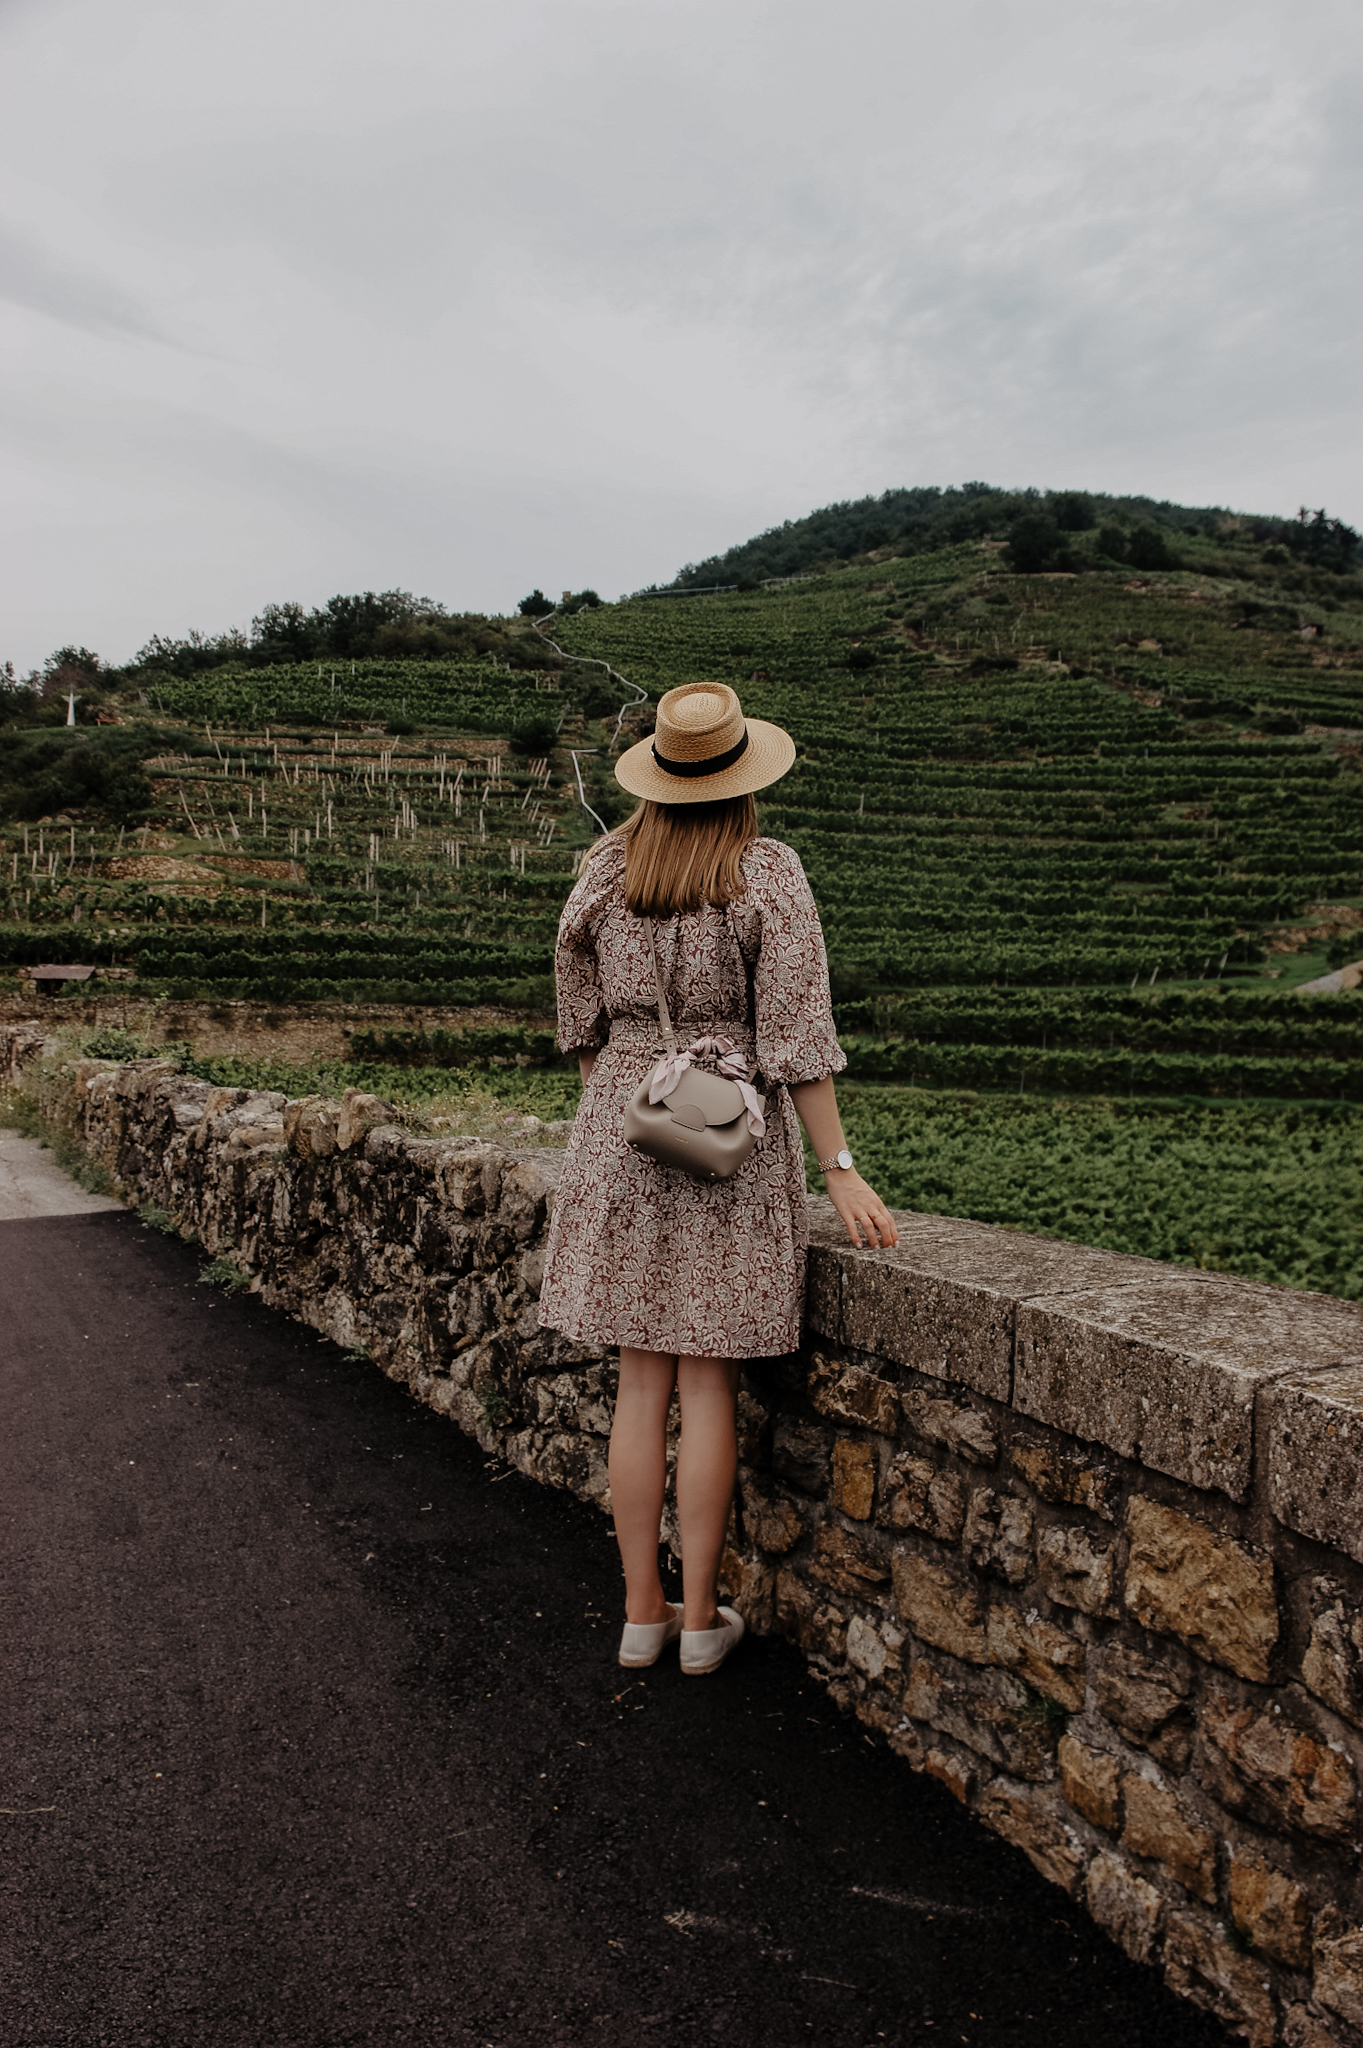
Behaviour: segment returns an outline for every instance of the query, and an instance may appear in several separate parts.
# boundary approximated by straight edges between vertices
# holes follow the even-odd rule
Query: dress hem
[[[781,1333],[770,1333],[775,1341],[746,1343],[741,1349],[731,1348],[734,1340],[729,1336],[721,1343],[704,1343],[662,1342],[639,1335],[609,1335],[596,1328],[580,1324],[575,1327],[565,1321],[548,1321],[542,1318],[540,1327],[551,1330],[577,1344],[613,1349],[622,1346],[655,1352],[669,1357],[686,1356],[720,1358],[735,1361],[787,1356],[800,1349],[800,1332],[787,1330]]]

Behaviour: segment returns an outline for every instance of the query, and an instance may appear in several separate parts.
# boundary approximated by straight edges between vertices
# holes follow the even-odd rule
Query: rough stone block
[[[509,1158],[501,1166],[496,1201],[498,1221],[509,1228],[518,1242],[526,1242],[543,1221],[548,1188],[534,1155]]]
[[[1038,1573],[1045,1592],[1054,1602],[1097,1617],[1114,1618],[1120,1611],[1113,1596],[1114,1576],[1114,1555],[1111,1545],[1096,1544],[1084,1526],[1058,1524],[1042,1530],[1037,1543]]]
[[[539,1475],[546,1483],[563,1488],[582,1498],[606,1505],[609,1499],[609,1481],[605,1450],[598,1439],[575,1433],[552,1436],[542,1449],[539,1458]]]
[[[791,1501],[782,1496],[765,1493],[748,1473],[740,1478],[746,1538],[765,1552],[779,1556],[789,1551],[805,1532],[805,1522]]]
[[[203,1119],[205,1101],[210,1091],[207,1083],[187,1080],[177,1076],[160,1084],[154,1093],[170,1115],[173,1123],[178,1131],[193,1132]]]
[[[1198,1723],[1203,1745],[1201,1777],[1208,1790],[1222,1804],[1263,1825],[1286,1832],[1303,1831],[1324,1840],[1353,1840],[1357,1808],[1357,1788],[1353,1764],[1347,1754],[1322,1734],[1279,1707],[1242,1704],[1213,1689],[1204,1703]]]
[[[852,1520],[870,1519],[874,1508],[877,1470],[874,1448],[864,1440],[840,1439],[834,1443],[832,1454],[832,1498],[834,1505]]]
[[[783,1634],[793,1638],[806,1656],[835,1665],[843,1664],[846,1654],[847,1623],[834,1607],[820,1601],[815,1590],[788,1566],[779,1572],[776,1583],[775,1612],[776,1624]]]
[[[983,1605],[977,1591],[965,1571],[933,1563],[912,1552],[899,1552],[894,1556],[892,1567],[895,1598],[900,1616],[922,1641],[971,1663],[984,1664],[990,1661]]]
[[[1221,1929],[1185,1912],[1172,1915],[1165,1943],[1165,1979],[1173,1991],[1213,2013],[1223,2024],[1243,2037],[1251,2048],[1272,2048],[1276,2037],[1276,2011],[1261,1961],[1234,1951]]]
[[[904,1419],[916,1434],[974,1463],[991,1466],[997,1462],[998,1448],[996,1429],[988,1413],[959,1397],[954,1399],[928,1393],[920,1389],[905,1389],[900,1397]]]
[[[926,1768],[926,1757],[923,1744],[917,1731],[905,1717],[901,1716],[895,1726],[887,1732],[887,1742],[891,1750],[914,1770],[921,1771]]]
[[[965,1488],[954,1474],[937,1468],[927,1460],[902,1453],[893,1460],[885,1476],[878,1525],[892,1529],[917,1528],[942,1541],[956,1542],[962,1533],[965,1517]]]
[[[1026,1788],[995,1780],[982,1795],[978,1810],[985,1823],[1006,1840],[1023,1850],[1042,1876],[1072,1896],[1078,1891],[1085,1859],[1077,1838],[1068,1830],[1038,1788]]]
[[[1125,1824],[1120,1844],[1130,1852],[1156,1861],[1177,1883],[1210,1905],[1216,1902],[1216,1836],[1196,1826],[1187,1816],[1175,1792],[1162,1784],[1130,1772],[1123,1781]]]
[[[371,1129],[364,1142],[363,1155],[365,1163],[383,1175],[401,1176],[410,1169],[412,1162],[408,1151],[412,1141],[409,1134],[396,1124],[380,1124]]]
[[[377,1097],[354,1088],[347,1088],[344,1092],[337,1120],[337,1143],[340,1150],[346,1152],[363,1143],[370,1130],[391,1119],[392,1108]]]
[[[1258,1391],[1287,1370],[1326,1366],[1357,1353],[1357,1310],[1343,1304],[1213,1275],[1145,1265],[1128,1281],[1058,1298],[1029,1299],[1018,1306],[1013,1406],[1020,1412],[1201,1488],[1221,1490],[1239,1502],[1250,1487],[1254,1400]]]
[[[1119,1825],[1121,1768],[1117,1759],[1107,1752],[1093,1748],[1068,1732],[1061,1738],[1057,1752],[1062,1790],[1067,1801],[1096,1826],[1115,1833]]]
[[[1110,1521],[1115,1519],[1119,1482],[1116,1474],[1080,1451],[1071,1450],[1036,1441],[1014,1441],[1008,1452],[1009,1462],[1040,1498],[1052,1504],[1083,1507]]]
[[[810,1574],[834,1590],[851,1595],[863,1595],[872,1587],[889,1580],[891,1575],[888,1562],[862,1538],[836,1524],[826,1523],[816,1533],[813,1552],[809,1565]]]
[[[1341,2035],[1303,2004],[1289,2006],[1284,2014],[1281,2035],[1283,2048],[1340,2048]]]
[[[191,1139],[192,1150],[202,1153],[211,1142],[221,1142],[226,1135],[225,1116],[245,1098],[246,1090],[237,1088],[211,1087],[204,1100],[201,1120]]]
[[[1054,1775],[1053,1739],[1038,1717],[1026,1713],[1024,1694],[1010,1679],[990,1672],[966,1679],[945,1675],[921,1657],[913,1662],[903,1700],[904,1711],[915,1721],[923,1723],[1016,1776],[1031,1781],[1047,1780]]]
[[[439,1147],[435,1178],[438,1195],[444,1206],[460,1215],[471,1217],[483,1216],[495,1208],[500,1181],[500,1157],[492,1146],[476,1140],[449,1140]],[[380,1128],[365,1139],[366,1160],[388,1135]]]
[[[1134,1961],[1144,1963],[1151,1959],[1158,1930],[1162,1901],[1159,1891],[1112,1853],[1104,1852],[1096,1857],[1086,1873],[1085,1892],[1091,1916]]]
[[[286,1141],[290,1151],[303,1160],[324,1160],[338,1152],[337,1125],[340,1115],[340,1104],[321,1096],[311,1095],[288,1103],[284,1110],[282,1119]]]
[[[898,1431],[900,1417],[897,1389],[863,1368],[816,1352],[812,1355],[809,1382],[810,1398],[816,1409],[835,1420],[850,1422],[893,1437]]]
[[[1191,1718],[1185,1707],[1192,1680],[1179,1653],[1172,1650],[1156,1660],[1117,1641],[1105,1646],[1095,1665],[1094,1690],[1096,1707],[1130,1742],[1146,1745],[1169,1769],[1182,1770],[1191,1750]]]
[[[1363,2030],[1363,1929],[1354,1929],[1317,1940],[1313,1989],[1316,2001],[1353,2026]]]
[[[778,1417],[773,1436],[772,1466],[775,1473],[800,1491],[811,1496],[822,1495],[828,1484],[830,1469],[830,1446],[828,1432],[787,1415]]]
[[[901,1718],[897,1702],[883,1691],[873,1685],[853,1702],[853,1711],[857,1719],[865,1726],[887,1736],[896,1731]]]
[[[1309,1970],[1311,1962],[1310,1913],[1306,1894],[1291,1878],[1254,1858],[1234,1852],[1229,1871],[1229,1901],[1233,1920],[1253,1946],[1293,1969]]]
[[[1032,1688],[1070,1712],[1080,1711],[1084,1705],[1086,1652],[1083,1645],[1062,1630],[1034,1615],[1024,1616],[1011,1606],[995,1605],[989,1608],[986,1636],[990,1660],[1024,1679]]]
[[[900,1654],[904,1640],[903,1632],[890,1622],[882,1621],[878,1627],[864,1616],[854,1615],[848,1623],[846,1651],[848,1661],[872,1681],[895,1677],[901,1671]]]
[[[1363,1563],[1363,1309],[1350,1304],[1355,1322],[1347,1365],[1281,1381],[1265,1394],[1262,1406],[1269,1450],[1269,1502],[1275,1516],[1287,1527],[1337,1548]]]
[[[771,1633],[775,1618],[776,1592],[776,1572],[774,1567],[759,1559],[744,1556],[730,1544],[723,1551],[719,1575],[721,1590],[742,1615],[749,1629],[758,1634]]]
[[[750,1466],[769,1464],[766,1446],[767,1433],[772,1417],[770,1405],[741,1386],[738,1396],[736,1421],[740,1462]]]
[[[978,1781],[978,1772],[961,1760],[935,1747],[927,1751],[921,1767],[925,1774],[937,1779],[963,1805],[968,1805]]]
[[[1343,1588],[1332,1580],[1317,1578],[1310,1585],[1311,1631],[1302,1664],[1302,1678],[1311,1691],[1341,1717],[1363,1727],[1363,1614],[1347,1599]]]
[[[1032,1576],[1032,1540],[1034,1516],[1031,1506],[1022,1498],[979,1487],[971,1492],[964,1530],[964,1549],[969,1562],[977,1569],[1017,1586]]]
[[[1179,1636],[1200,1655],[1246,1678],[1267,1682],[1279,1625],[1272,1561],[1212,1532],[1205,1524],[1137,1495],[1128,1502],[1126,1523],[1131,1545],[1124,1592],[1126,1607],[1146,1628]]]
[[[228,1161],[249,1154],[283,1149],[287,1142],[283,1119],[238,1122],[226,1135],[223,1146],[224,1153]]]

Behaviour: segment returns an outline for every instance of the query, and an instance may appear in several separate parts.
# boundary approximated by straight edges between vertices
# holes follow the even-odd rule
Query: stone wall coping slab
[[[1353,1305],[1317,1296],[1302,1297],[1230,1278],[1165,1268],[1155,1277],[1018,1304],[1013,1404],[1020,1413],[1104,1445],[1153,1469],[1239,1501],[1247,1497],[1252,1475],[1256,1397],[1262,1386],[1290,1372],[1325,1370],[1359,1349],[1359,1318]]]
[[[1323,1371],[1285,1377],[1267,1390],[1262,1400],[1262,1425],[1267,1445],[1269,1505],[1275,1517],[1287,1528],[1344,1551],[1350,1557],[1363,1563],[1363,1341],[1353,1360]]]

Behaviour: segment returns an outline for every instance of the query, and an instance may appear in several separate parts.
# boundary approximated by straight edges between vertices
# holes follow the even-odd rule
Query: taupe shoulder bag
[[[652,919],[647,920],[658,1010],[666,1051],[665,1059],[641,1082],[625,1113],[624,1138],[635,1150],[706,1183],[727,1179],[738,1169],[765,1128],[765,1099],[755,1092],[740,1051],[727,1036],[703,1036],[679,1052],[662,981]],[[695,1059],[714,1056],[721,1071],[697,1069]],[[754,1007],[749,975],[749,1010]]]

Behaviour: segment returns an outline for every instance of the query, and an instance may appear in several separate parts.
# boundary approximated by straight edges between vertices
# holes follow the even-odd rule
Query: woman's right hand
[[[854,1169],[833,1169],[825,1177],[826,1192],[846,1227],[852,1244],[857,1247],[889,1248],[898,1244],[898,1231],[892,1216],[877,1194]]]

